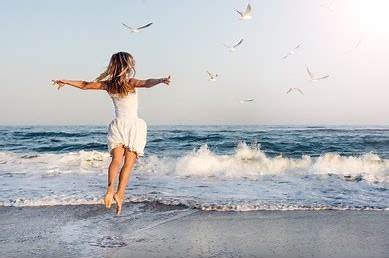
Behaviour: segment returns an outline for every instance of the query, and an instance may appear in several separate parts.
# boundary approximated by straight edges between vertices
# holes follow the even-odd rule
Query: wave
[[[21,174],[25,174],[27,176],[42,175],[57,175],[57,176],[65,174],[83,174],[100,173],[104,172],[108,165],[109,164],[110,156],[108,152],[91,151],[77,151],[79,152],[74,152],[59,154],[48,153],[40,154],[35,153],[31,154],[7,152],[0,152],[0,176],[6,174],[9,176]]]
[[[343,177],[348,181],[357,181],[364,180],[375,183],[389,182],[389,160],[380,158],[377,154],[371,153],[355,156],[345,156],[335,153],[326,153],[316,158],[304,155],[300,158],[291,158],[280,155],[273,157],[268,156],[261,150],[259,145],[250,146],[244,143],[240,143],[232,154],[218,154],[210,150],[207,145],[178,157],[161,157],[153,155],[140,159],[137,169],[146,175],[163,175],[181,177],[210,177],[226,179],[242,178],[255,180],[259,177],[268,175],[281,176],[288,176],[315,175],[320,176],[337,175]],[[0,152],[0,176],[5,170],[8,174],[30,172],[34,174],[41,174],[54,173],[58,175],[72,173],[82,174],[103,173],[108,167],[110,159],[108,152],[90,151],[80,151],[60,154],[53,154],[49,153],[43,154],[22,154],[10,152]]]
[[[221,202],[210,202],[194,199],[168,197],[164,197],[153,195],[134,195],[129,197],[124,201],[127,203],[138,203],[155,206],[158,205],[181,208],[187,208],[205,211],[231,212],[260,211],[273,211],[312,210],[378,210],[385,211],[389,210],[389,207],[360,205],[333,205],[316,203],[312,204],[307,204],[295,202],[290,202],[274,201],[270,202],[266,201],[260,202],[262,201]],[[19,199],[4,201],[0,201],[0,206],[7,207],[33,207],[54,206],[67,205],[71,206],[76,205],[103,205],[103,199],[94,197],[86,198],[82,198],[71,196],[50,196],[46,197],[33,199]]]
[[[213,152],[205,145],[198,149],[186,155],[173,160],[166,158],[160,158],[156,156],[152,156],[147,158],[141,162],[141,170],[147,172],[155,174],[171,174],[186,177],[190,176],[203,177],[240,178],[255,179],[261,176],[268,175],[298,175],[302,174],[319,175],[339,175],[344,177],[348,180],[361,178],[370,182],[389,182],[389,160],[380,158],[377,154],[369,153],[357,156],[342,156],[336,153],[327,153],[317,158],[313,158],[305,154],[300,158],[290,158],[281,156],[269,157],[260,149],[259,145],[253,146],[249,146],[244,143],[240,143],[237,147],[234,154],[230,155],[220,155]]]

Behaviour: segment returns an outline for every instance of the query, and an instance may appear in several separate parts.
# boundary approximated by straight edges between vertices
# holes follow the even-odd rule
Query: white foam
[[[264,175],[284,175],[304,174],[323,175],[334,174],[344,176],[362,176],[364,180],[371,182],[389,182],[389,160],[381,159],[378,155],[370,153],[359,156],[342,156],[336,153],[327,153],[317,158],[312,158],[309,156],[305,155],[297,159],[280,156],[274,157],[269,157],[257,146],[249,146],[243,143],[236,148],[235,153],[231,155],[218,155],[211,151],[206,145],[184,156],[173,160],[165,158],[160,159],[155,156],[152,156],[141,161],[141,169],[146,172],[154,174],[172,174],[185,177],[189,176],[202,177],[245,178],[249,178],[254,179]]]
[[[266,203],[256,202],[218,203],[219,202],[212,203],[195,199],[167,197],[151,195],[132,195],[126,199],[125,202],[136,203],[155,203],[170,206],[180,206],[207,211],[229,212],[234,211],[244,212],[247,211],[277,211],[281,210],[285,211],[306,210],[374,210],[389,211],[387,207],[383,208],[373,207],[335,206],[320,204],[311,205],[290,203],[286,202],[270,202]],[[103,199],[98,197],[80,198],[74,196],[70,197],[62,196],[49,196],[45,197],[32,199],[19,199],[0,202],[0,206],[11,207],[38,207],[47,206],[70,205],[103,205]]]
[[[78,173],[76,174],[91,173],[101,173],[107,168],[110,160],[110,156],[107,152],[89,151],[80,151],[78,152],[74,152],[59,154],[44,153],[44,154],[29,155],[9,152],[0,152],[0,173],[5,172],[13,174],[23,173],[27,175],[45,174],[50,175],[56,175]]]
[[[103,198],[82,198],[74,196],[60,196],[52,195],[54,196],[49,196],[38,198],[31,199],[17,198],[13,200],[4,201],[0,201],[0,206],[15,207],[29,207],[46,206],[69,205],[86,205],[99,204],[103,204]]]
[[[305,156],[301,159],[292,159],[280,157],[269,158],[259,148],[255,147],[250,148],[245,144],[240,144],[233,155],[217,155],[204,146],[197,151],[178,159],[176,166],[176,171],[178,175],[189,176],[187,175],[204,176],[221,176],[229,178],[242,177],[247,177],[251,178],[267,174],[278,174],[283,173],[289,170],[304,169],[310,166],[311,160],[308,156]]]
[[[300,158],[290,158],[281,156],[269,157],[257,146],[249,146],[242,143],[237,146],[235,152],[229,155],[220,155],[213,152],[205,145],[198,149],[177,158],[150,156],[141,159],[137,170],[141,171],[143,175],[156,176],[163,175],[183,177],[214,177],[226,179],[241,178],[256,179],[264,175],[298,175],[302,174],[315,175],[326,175],[330,174],[355,177],[360,176],[365,180],[371,182],[389,182],[389,160],[381,159],[377,154],[369,153],[359,156],[342,156],[336,153],[327,153],[317,158],[305,155]],[[7,152],[0,152],[0,173],[23,173],[27,175],[36,174],[42,174],[56,176],[66,176],[66,174],[105,174],[110,161],[110,156],[107,152],[89,151],[81,151],[61,154],[41,154],[27,158],[22,157],[26,155]]]

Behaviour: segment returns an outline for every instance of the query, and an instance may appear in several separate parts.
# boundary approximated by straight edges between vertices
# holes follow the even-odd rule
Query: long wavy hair
[[[129,93],[135,93],[135,88],[130,85],[129,80],[131,77],[135,76],[136,72],[135,67],[135,61],[132,55],[126,52],[119,52],[112,55],[108,66],[105,71],[100,74],[96,79],[96,81],[104,82],[106,87],[107,92],[111,94],[116,94],[121,97],[125,96]]]

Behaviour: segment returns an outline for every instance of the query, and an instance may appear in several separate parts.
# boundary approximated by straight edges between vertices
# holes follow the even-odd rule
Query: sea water
[[[205,210],[229,211],[274,210],[314,210],[318,209],[389,210],[389,127],[301,126],[149,126],[148,139],[144,157],[140,158],[133,173],[128,187],[126,202],[153,202]],[[29,206],[91,204],[101,203],[107,184],[107,169],[110,159],[106,143],[107,128],[103,126],[29,126],[9,127],[1,126],[0,131],[0,206]]]

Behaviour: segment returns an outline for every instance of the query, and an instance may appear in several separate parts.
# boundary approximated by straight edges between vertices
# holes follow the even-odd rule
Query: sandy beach
[[[267,211],[245,212],[208,212],[185,208],[146,204],[126,204],[122,216],[115,216],[113,211],[109,213],[100,205],[29,207],[0,207],[1,231],[0,235],[1,257],[208,257],[369,257],[386,257],[389,252],[389,213],[385,211]]]

